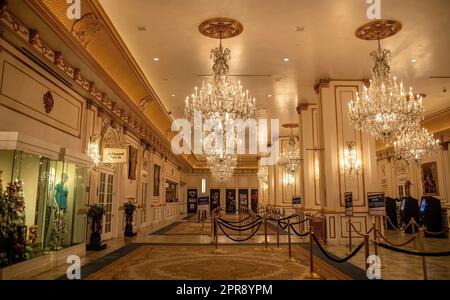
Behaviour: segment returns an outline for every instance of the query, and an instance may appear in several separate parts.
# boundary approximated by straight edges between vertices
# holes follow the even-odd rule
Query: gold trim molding
[[[173,155],[170,150],[170,146],[168,142],[164,143],[158,138],[158,134],[150,127],[135,120],[130,116],[126,115],[125,110],[117,108],[117,103],[109,99],[106,93],[97,88],[94,82],[90,80],[82,74],[79,68],[68,63],[64,58],[62,53],[53,49],[44,41],[40,38],[39,33],[36,29],[29,28],[20,20],[8,10],[6,2],[0,0],[0,19],[1,31],[8,30],[40,54],[50,64],[55,66],[59,69],[93,98],[87,100],[88,104],[87,107],[97,106],[98,110],[105,113],[104,117],[108,116],[114,123],[114,119],[118,119],[126,131],[132,132],[139,138],[152,145],[152,148],[166,158],[171,156],[188,170],[192,166],[186,166],[188,163]]]

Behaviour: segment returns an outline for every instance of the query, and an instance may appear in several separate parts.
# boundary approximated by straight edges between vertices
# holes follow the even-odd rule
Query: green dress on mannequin
[[[50,238],[50,247],[54,250],[58,250],[62,248],[64,240],[64,236],[66,232],[65,215],[67,209],[68,189],[67,184],[68,178],[68,174],[63,174],[61,183],[58,183],[55,187],[55,194],[53,206],[54,208],[53,226]]]

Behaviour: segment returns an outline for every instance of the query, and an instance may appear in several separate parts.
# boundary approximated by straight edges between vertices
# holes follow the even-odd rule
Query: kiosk
[[[401,219],[401,223],[406,226],[411,220],[413,217],[416,222],[418,222],[419,210],[418,204],[418,200],[414,198],[406,196],[402,197],[401,201],[400,210]],[[413,227],[415,226],[414,231],[415,232],[419,231],[418,230],[417,226],[412,225],[405,229],[405,233],[413,233]]]
[[[390,197],[386,197],[385,200],[386,212],[386,216],[389,218],[390,222],[388,220],[387,225],[387,229],[390,230],[394,230],[399,227],[398,224],[397,217],[397,213],[396,200]],[[393,227],[395,226],[396,228]],[[392,222],[392,226],[391,224]]]
[[[440,200],[436,198],[428,196],[423,196],[421,199],[419,213],[419,224],[424,225],[429,232],[443,232],[443,225],[441,205]],[[433,235],[425,233],[426,237],[444,238],[448,237],[448,233],[443,233],[440,235]]]

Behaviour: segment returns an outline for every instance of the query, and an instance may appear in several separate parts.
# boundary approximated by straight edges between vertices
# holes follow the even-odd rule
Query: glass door
[[[100,172],[99,191],[99,204],[105,208],[105,215],[103,219],[102,234],[102,239],[106,240],[112,238],[112,211],[114,191],[114,175],[112,174]]]

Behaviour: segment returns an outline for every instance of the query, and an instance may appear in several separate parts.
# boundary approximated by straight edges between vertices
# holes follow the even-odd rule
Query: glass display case
[[[35,252],[57,250],[84,242],[86,230],[86,216],[83,211],[86,207],[86,185],[88,177],[88,169],[71,163],[52,160],[44,157],[15,150],[0,150],[0,174],[4,191],[8,191],[15,182],[21,184],[22,195],[24,204],[24,219],[17,221],[7,217],[0,219],[3,228],[13,228],[10,226],[24,226],[27,230],[26,245]],[[13,211],[14,205],[11,205],[12,209],[9,213],[13,215],[17,213]],[[7,211],[3,209],[2,214],[7,215]]]

